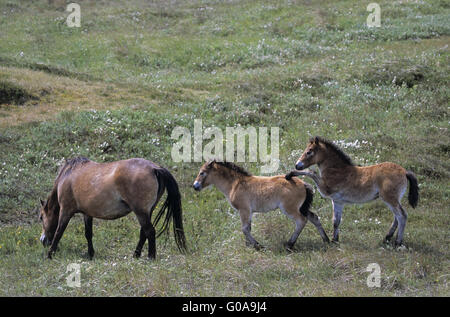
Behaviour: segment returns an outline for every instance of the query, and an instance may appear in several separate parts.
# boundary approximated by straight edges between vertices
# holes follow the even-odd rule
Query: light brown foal
[[[303,172],[293,171],[287,174],[285,178],[290,179],[294,176],[303,175],[311,177],[314,181],[321,195],[332,200],[333,210],[333,224],[334,228],[333,241],[339,241],[339,225],[341,221],[342,212],[345,204],[356,203],[365,203],[381,197],[394,214],[394,220],[385,238],[386,243],[390,240],[398,227],[395,245],[401,245],[407,218],[407,214],[400,202],[407,188],[408,180],[410,185],[408,200],[413,209],[417,206],[419,196],[417,179],[412,171],[407,171],[398,164],[387,162],[365,167],[355,166],[351,160],[344,152],[331,142],[321,137],[313,137],[296,164],[296,170],[303,170],[316,163],[319,168],[320,176],[313,172]]]
[[[296,226],[295,231],[284,245],[288,250],[292,249],[298,237],[308,220],[309,220],[315,225],[324,241],[329,243],[329,239],[322,227],[319,218],[309,210],[313,197],[313,192],[309,185],[298,179],[287,180],[282,175],[270,177],[253,176],[240,167],[230,162],[221,162],[213,160],[204,164],[200,169],[199,173],[195,180],[193,186],[195,190],[199,191],[208,186],[214,185],[225,195],[231,206],[239,211],[241,220],[242,231],[246,240],[246,244],[254,247],[259,250],[262,246],[255,240],[251,234],[251,221],[253,212],[267,212],[279,208],[291,219],[295,222]]]

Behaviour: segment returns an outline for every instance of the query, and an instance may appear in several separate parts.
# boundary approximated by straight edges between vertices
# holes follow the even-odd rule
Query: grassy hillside
[[[449,150],[449,79],[450,7],[448,1],[377,1],[381,9],[381,28],[366,27],[368,1],[143,1],[77,1],[81,8],[81,28],[69,28],[66,24],[66,1],[22,1],[0,0],[0,273],[2,284],[0,295],[183,296],[436,296],[449,296],[449,223],[448,212],[450,167]],[[395,251],[381,242],[392,221],[392,214],[382,202],[345,207],[339,245],[324,246],[314,226],[308,223],[297,242],[295,252],[287,254],[282,246],[295,227],[280,211],[254,216],[252,233],[267,249],[257,252],[245,246],[238,215],[216,189],[194,192],[191,186],[201,163],[175,163],[171,157],[171,131],[178,125],[193,131],[194,119],[202,119],[205,127],[280,127],[280,175],[292,169],[311,135],[320,135],[337,142],[361,166],[391,160],[415,172],[420,184],[420,205],[414,210],[403,200],[409,215],[404,238],[405,247]],[[155,262],[131,257],[139,236],[139,225],[133,215],[114,221],[94,220],[95,260],[89,261],[81,216],[75,217],[68,226],[54,260],[48,261],[38,239],[42,228],[37,216],[38,201],[49,193],[59,165],[67,158],[83,155],[97,161],[108,161],[141,156],[166,166],[179,182],[183,200],[185,229],[190,252],[186,257],[178,252],[172,236],[157,239],[158,258]],[[316,193],[313,206],[327,232],[332,233],[331,203]],[[81,263],[81,289],[66,286],[68,263]],[[381,288],[367,288],[367,264],[375,262],[381,266]],[[244,167],[258,175],[261,163],[243,163]]]

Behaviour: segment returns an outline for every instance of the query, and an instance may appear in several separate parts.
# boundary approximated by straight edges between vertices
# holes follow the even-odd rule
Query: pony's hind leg
[[[401,206],[400,202],[406,190],[407,186],[406,180],[396,182],[386,182],[380,191],[380,197],[394,214],[394,220],[384,240],[389,242],[398,226],[397,234],[394,245],[399,247],[402,243],[403,239],[403,235],[406,224],[407,218],[407,214]]]
[[[398,219],[399,225],[397,233],[397,237],[395,242],[396,246],[398,246],[402,245],[403,239],[403,235],[406,224],[407,218],[407,214],[402,207],[400,203],[399,206],[400,212],[399,216],[400,215]]]
[[[301,207],[305,205],[303,201],[302,204],[299,208],[297,201],[286,201],[279,207],[286,216],[292,220],[293,220],[296,226],[294,231],[288,241],[284,243],[285,250],[292,251],[294,245],[307,222],[307,217],[303,216],[310,210],[305,210],[302,215]]]
[[[385,238],[385,241],[389,241],[392,237],[398,226],[397,235],[395,242],[395,246],[401,246],[403,239],[403,235],[406,224],[407,218],[407,213],[403,209],[400,203],[402,197],[404,193],[406,188],[406,183],[403,187],[399,186],[395,188],[384,188],[384,190],[380,191],[380,197],[394,214],[394,219],[392,224]]]
[[[289,217],[293,218],[294,221],[296,225],[296,227],[293,233],[289,239],[284,245],[287,250],[290,251],[292,250],[300,234],[307,222],[307,221],[308,220],[301,215],[299,214],[292,217],[292,215],[289,215]]]
[[[320,235],[325,243],[329,243],[330,242],[329,238],[324,230],[318,217],[316,214],[310,211],[308,211],[308,213],[307,217],[309,221],[314,224],[317,229],[318,230]]]
[[[134,258],[140,258],[142,250],[146,240],[148,240],[148,258],[152,259],[156,258],[156,231],[151,221],[151,217],[154,209],[162,194],[163,193],[158,193],[156,198],[148,212],[145,204],[139,205],[134,205],[132,208],[141,226],[139,240],[134,253]]]
[[[93,232],[92,231],[93,223],[93,219],[91,216],[85,215],[84,214],[85,232],[85,236],[87,240],[88,244],[88,255],[91,260],[95,254],[92,241]]]
[[[156,232],[154,227],[150,219],[150,215],[145,212],[135,212],[139,222],[141,226],[140,232],[140,236],[138,244],[134,253],[134,257],[140,257],[143,246],[146,240],[148,240],[148,257],[153,260],[156,256]]]
[[[147,240],[147,237],[143,228],[144,227],[141,227],[140,232],[140,237],[134,253],[134,257],[137,258],[139,258],[141,255],[142,249],[144,245],[146,240]]]
[[[396,230],[398,226],[398,222],[394,212],[394,219],[388,232],[386,236],[385,237],[384,241],[385,243],[389,243]]]
[[[384,241],[386,242],[390,241],[395,231],[398,226],[397,236],[395,240],[395,246],[401,246],[403,239],[403,235],[406,224],[407,218],[407,214],[404,210],[399,202],[391,202],[385,201],[386,204],[393,213],[394,215],[394,219],[389,231],[386,236]]]
[[[148,227],[144,228],[145,232],[147,236],[148,242],[148,257],[151,259],[155,259],[156,257],[156,231],[153,225],[153,224],[150,223]]]

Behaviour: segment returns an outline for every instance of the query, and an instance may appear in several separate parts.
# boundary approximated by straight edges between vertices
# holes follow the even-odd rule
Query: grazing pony
[[[287,174],[285,178],[289,179],[293,176],[303,175],[311,177],[315,183],[321,195],[332,200],[333,210],[333,224],[334,228],[333,241],[337,242],[339,238],[339,225],[341,221],[342,212],[345,204],[356,203],[365,203],[380,198],[384,201],[394,214],[394,220],[385,238],[385,242],[389,242],[398,226],[395,245],[398,246],[402,244],[407,215],[400,202],[407,188],[408,181],[410,185],[408,199],[409,203],[414,209],[417,205],[419,197],[419,189],[417,179],[412,171],[407,171],[399,165],[390,162],[386,162],[366,167],[355,166],[352,161],[344,152],[331,142],[321,137],[313,137],[294,167],[298,170],[302,170],[312,165],[317,164],[320,172],[320,176],[313,172],[303,172],[293,171]]]
[[[84,214],[85,234],[88,244],[88,254],[91,259],[95,253],[92,242],[92,219],[96,218],[112,220],[122,217],[133,211],[141,225],[139,242],[134,253],[134,257],[140,257],[144,243],[148,239],[148,258],[156,258],[156,247],[155,238],[167,230],[172,218],[175,238],[178,248],[183,252],[186,248],[182,220],[181,199],[177,183],[168,170],[149,161],[137,158],[107,163],[97,163],[81,156],[67,161],[60,169],[52,190],[46,201],[41,201],[40,218],[43,223],[43,232],[40,239],[44,245],[51,245],[47,255],[50,259],[55,251],[69,221],[76,212]],[[167,189],[167,197],[156,217],[153,224],[151,220],[152,212],[163,194]],[[160,232],[156,234],[155,227],[165,214]]]
[[[258,249],[262,246],[255,240],[251,234],[251,225],[252,213],[257,212],[267,212],[279,208],[291,219],[295,222],[296,226],[295,230],[288,241],[284,244],[288,251],[292,249],[298,237],[308,220],[309,220],[315,225],[324,241],[329,243],[329,239],[321,225],[319,218],[313,213],[309,209],[313,199],[313,192],[311,186],[298,179],[286,180],[283,175],[270,177],[253,176],[242,168],[230,162],[221,162],[213,160],[206,163],[201,167],[198,175],[193,184],[194,189],[197,191],[214,184],[225,196],[233,208],[237,209],[240,214],[242,229],[246,240],[246,244]]]

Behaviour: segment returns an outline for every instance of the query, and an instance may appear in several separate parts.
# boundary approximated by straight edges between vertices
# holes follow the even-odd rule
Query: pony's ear
[[[316,135],[316,137],[314,137],[314,142],[317,146],[319,143],[319,139]]]
[[[212,165],[217,161],[214,159],[210,161],[207,166],[208,168],[212,167]]]
[[[44,207],[45,205],[45,200],[44,202],[41,198],[40,200],[39,198],[41,206]]]

